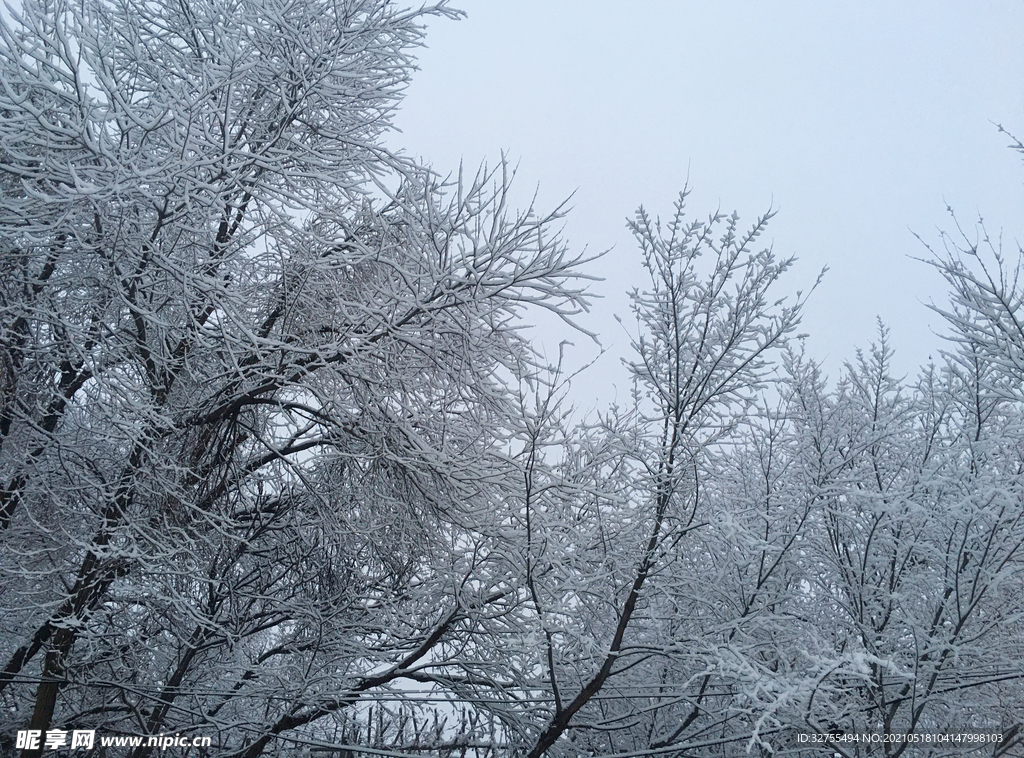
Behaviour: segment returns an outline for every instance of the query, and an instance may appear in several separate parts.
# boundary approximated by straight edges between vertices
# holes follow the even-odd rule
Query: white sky
[[[395,122],[404,131],[390,141],[445,172],[498,160],[503,149],[519,167],[517,181],[524,205],[539,186],[538,206],[545,211],[575,192],[564,232],[574,249],[612,250],[594,270],[607,279],[594,289],[605,297],[588,323],[620,355],[627,340],[610,315],[629,316],[624,289],[645,284],[625,221],[639,204],[666,218],[689,173],[692,213],[703,217],[719,206],[749,222],[772,206],[778,210],[765,239],[779,253],[801,259],[787,291],[810,286],[823,264],[831,269],[809,303],[802,330],[810,333],[809,349],[832,374],[875,336],[876,315],[890,325],[900,371],[911,374],[937,349],[941,321],[921,303],[945,298],[939,275],[908,257],[926,254],[912,231],[938,244],[938,228],[953,228],[944,208],[948,202],[968,226],[981,214],[993,233],[1002,229],[1011,250],[1023,237],[1024,167],[994,123],[1024,139],[1024,2],[975,0],[744,2],[725,0],[610,2],[603,0],[460,0],[467,19],[431,22],[417,72]]]

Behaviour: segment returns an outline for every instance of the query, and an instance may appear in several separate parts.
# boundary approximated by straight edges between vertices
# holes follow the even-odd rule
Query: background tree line
[[[29,0],[0,33],[0,751],[13,755],[16,729],[94,729],[106,734],[214,734],[210,755],[627,756],[801,755],[806,732],[1003,732],[1005,741],[972,752],[998,756],[1015,744],[1023,717],[1024,339],[1019,250],[1006,253],[978,226],[926,257],[949,283],[949,350],[911,381],[893,376],[885,328],[831,386],[794,338],[804,297],[777,294],[790,263],[757,246],[769,216],[745,228],[735,216],[688,217],[685,191],[665,224],[640,210],[630,224],[651,281],[635,293],[631,399],[581,422],[572,415],[572,374],[539,358],[519,330],[525,310],[543,308],[571,321],[586,312],[587,261],[568,252],[551,227],[560,214],[510,208],[506,166],[448,180],[381,146],[429,15],[456,15],[443,3],[410,11],[381,0]],[[965,745],[835,743],[838,755],[965,755]]]

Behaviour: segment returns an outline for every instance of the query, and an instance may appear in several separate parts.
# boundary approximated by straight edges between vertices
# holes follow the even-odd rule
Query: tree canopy
[[[102,738],[161,735],[211,738],[187,754],[232,758],[319,753],[341,756],[658,756],[803,755],[825,749],[843,755],[1001,755],[1021,739],[1024,644],[1024,342],[1020,258],[967,231],[926,257],[950,285],[948,352],[910,381],[893,376],[886,326],[831,385],[795,338],[804,296],[779,294],[791,263],[758,246],[770,214],[745,227],[736,216],[690,217],[685,190],[665,224],[641,209],[629,223],[650,281],[632,293],[631,398],[582,420],[572,413],[572,372],[539,356],[522,330],[523,315],[541,308],[585,328],[587,259],[568,250],[554,227],[563,210],[514,209],[507,165],[446,179],[382,143],[430,17],[458,15],[444,3],[407,10],[384,0],[28,0],[0,29],[0,753],[42,755],[45,737],[89,729]],[[161,749],[145,739],[116,748],[139,758]],[[859,738],[903,734],[895,743]]]

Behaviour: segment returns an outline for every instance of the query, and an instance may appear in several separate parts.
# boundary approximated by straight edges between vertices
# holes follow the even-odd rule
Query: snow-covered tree
[[[662,226],[641,209],[631,226],[651,279],[650,289],[633,293],[637,329],[630,366],[636,386],[632,411],[603,421],[598,435],[591,429],[570,460],[585,460],[599,478],[570,488],[588,505],[576,507],[589,532],[575,526],[573,548],[575,570],[545,572],[547,603],[537,602],[538,611],[576,620],[574,630],[560,629],[555,642],[549,633],[546,678],[552,693],[553,709],[527,755],[575,755],[587,750],[603,752],[638,748],[635,732],[642,726],[644,749],[678,742],[703,704],[701,694],[680,709],[680,689],[702,657],[707,635],[714,632],[687,616],[687,608],[707,592],[707,576],[692,572],[707,569],[698,535],[713,519],[703,490],[714,473],[717,449],[728,441],[766,383],[772,354],[783,346],[796,325],[802,300],[786,305],[775,292],[777,283],[791,263],[755,246],[768,220],[765,216],[744,233],[736,216],[715,215],[704,221],[686,217],[684,191],[668,224]],[[558,565],[565,550],[553,541],[547,543],[544,566]],[[558,654],[568,648],[582,651],[569,659]]]
[[[455,653],[482,620],[516,602],[485,549],[510,472],[505,438],[513,408],[505,384],[534,372],[531,351],[512,326],[521,308],[538,305],[568,316],[583,304],[571,283],[575,265],[549,228],[553,217],[509,211],[505,167],[447,184],[380,146],[428,15],[453,15],[443,4],[409,11],[379,0],[125,2],[29,0],[13,21],[0,24],[0,372],[0,708],[5,728],[94,728],[108,734],[214,733],[219,754],[250,757],[358,732],[360,698],[378,696],[400,678],[421,684],[477,675]],[[393,725],[377,728],[399,742],[425,730],[398,728],[419,714],[392,704]]]

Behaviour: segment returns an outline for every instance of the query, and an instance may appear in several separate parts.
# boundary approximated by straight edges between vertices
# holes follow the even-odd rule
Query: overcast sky
[[[1024,3],[1017,1],[730,2],[726,0],[623,2],[461,0],[467,19],[431,23],[419,67],[395,123],[404,131],[391,140],[445,172],[497,160],[503,150],[519,165],[517,180],[524,204],[536,189],[542,211],[574,193],[564,233],[574,249],[611,250],[595,270],[607,279],[594,290],[606,296],[590,324],[615,353],[627,342],[611,314],[629,315],[621,291],[644,283],[625,220],[639,204],[664,217],[689,176],[692,213],[702,217],[719,207],[750,221],[770,208],[778,210],[765,239],[779,253],[800,258],[788,289],[808,288],[824,264],[831,269],[810,302],[804,322],[813,356],[823,359],[830,374],[874,338],[876,316],[890,324],[900,371],[912,374],[937,348],[941,321],[921,303],[945,298],[940,277],[909,257],[927,254],[912,232],[939,244],[938,229],[954,229],[945,209],[949,203],[968,227],[982,214],[993,234],[1001,230],[1010,249],[1024,238],[1024,167],[995,123],[1024,138]]]

